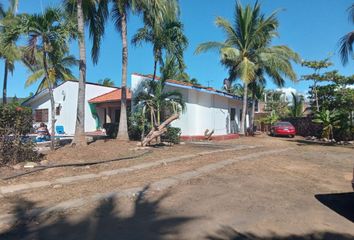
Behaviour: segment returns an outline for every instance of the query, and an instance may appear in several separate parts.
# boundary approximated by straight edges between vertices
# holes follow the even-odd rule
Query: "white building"
[[[55,125],[63,127],[66,134],[71,135],[75,134],[75,128],[77,112],[78,86],[78,81],[66,81],[56,87],[53,91],[56,109],[55,115],[56,121]],[[108,122],[115,118],[114,113],[108,103],[107,101],[105,108],[96,107],[102,103],[94,100],[101,95],[112,95],[121,90],[114,87],[108,87],[92,83],[86,83],[85,119],[85,132],[94,132],[102,128],[104,123],[103,119]],[[51,127],[51,107],[49,95],[49,90],[43,90],[32,97],[23,103],[24,106],[32,107],[35,124],[43,122],[47,125],[49,130]],[[91,104],[90,100],[96,101]]]
[[[181,128],[183,139],[193,139],[204,138],[204,134],[207,129],[214,132],[213,136],[225,137],[238,132],[242,113],[242,100],[240,97],[210,88],[199,86],[195,86],[191,84],[173,80],[167,80],[166,85],[166,91],[176,90],[181,93],[186,104],[186,110],[182,113],[180,118],[172,123],[172,126]],[[90,133],[99,131],[103,129],[105,123],[119,123],[120,109],[121,90],[118,88],[103,86],[99,84],[87,83],[86,88],[85,113],[85,131]],[[65,134],[73,135],[75,131],[77,109],[78,87],[78,81],[66,81],[54,89],[56,128],[57,134],[60,134],[60,128],[64,129]],[[26,101],[23,105],[31,107],[33,111],[35,124],[43,122],[51,129],[51,108],[49,94],[48,90],[43,90]],[[147,76],[138,74],[132,74],[131,84],[133,95],[138,93],[140,84],[144,81],[151,80],[151,76]],[[129,106],[132,94],[129,90],[127,97]],[[248,117],[247,122],[248,127]]]
[[[186,104],[186,110],[182,113],[180,118],[173,122],[172,126],[181,128],[183,139],[192,139],[203,138],[207,128],[210,131],[214,130],[214,136],[226,136],[239,131],[240,121],[242,114],[242,98],[237,96],[210,88],[198,86],[195,86],[191,84],[173,80],[166,80],[166,91],[176,90],[181,93]],[[134,96],[141,89],[140,84],[144,81],[150,80],[153,76],[149,75],[132,74],[131,87]],[[248,116],[246,125],[248,126]]]

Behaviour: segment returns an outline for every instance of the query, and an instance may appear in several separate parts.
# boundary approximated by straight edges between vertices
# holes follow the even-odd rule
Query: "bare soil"
[[[210,239],[208,240],[265,239],[291,240],[298,239],[354,239],[354,195],[350,185],[354,161],[354,149],[350,147],[313,145],[304,143],[301,138],[291,139],[259,136],[215,143],[215,145],[189,144],[153,149],[151,154],[135,160],[128,160],[83,168],[68,168],[48,170],[0,184],[5,185],[54,178],[58,176],[69,176],[134,165],[144,162],[154,161],[175,156],[219,149],[226,149],[236,145],[258,145],[258,148],[200,156],[131,173],[92,180],[63,186],[59,188],[43,188],[23,193],[14,194],[0,199],[0,209],[2,213],[17,213],[20,222],[13,226],[4,226],[0,232],[0,239]],[[289,151],[240,162],[233,165],[180,184],[162,192],[153,192],[135,198],[111,199],[38,219],[32,219],[26,222],[20,221],[24,211],[36,207],[48,207],[66,200],[138,186],[145,186],[154,181],[198,168],[207,164],[266,150],[288,148],[293,148]],[[91,161],[99,159],[108,159],[135,153],[135,143],[127,143],[120,145],[113,142],[97,142],[78,151],[74,149],[63,149],[47,156],[49,162],[68,161]]]

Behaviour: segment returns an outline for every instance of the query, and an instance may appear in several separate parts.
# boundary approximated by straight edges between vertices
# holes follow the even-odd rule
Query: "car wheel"
[[[296,136],[294,135],[290,135],[291,138],[294,138]]]

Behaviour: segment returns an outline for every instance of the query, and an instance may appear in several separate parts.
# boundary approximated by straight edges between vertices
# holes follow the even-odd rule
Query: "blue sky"
[[[337,69],[344,75],[354,75],[354,60],[344,67],[340,63],[338,55],[338,40],[346,33],[353,30],[354,26],[348,21],[348,16],[346,9],[352,4],[353,0],[260,0],[263,12],[268,15],[274,10],[282,9],[278,15],[280,26],[279,31],[280,37],[274,40],[274,45],[287,45],[300,54],[303,59],[310,60],[316,60],[325,58],[330,54],[334,54],[331,59],[335,65],[332,69]],[[235,0],[180,0],[181,12],[181,17],[185,27],[185,33],[189,40],[189,46],[185,54],[185,60],[187,67],[187,74],[198,79],[200,83],[221,89],[223,78],[227,77],[227,71],[219,62],[218,54],[214,52],[198,55],[194,55],[194,51],[198,44],[207,41],[222,41],[224,37],[223,33],[215,26],[214,21],[217,16],[222,16],[232,21],[234,12]],[[106,77],[111,78],[119,87],[121,72],[121,43],[120,36],[109,22],[102,45],[100,61],[95,67],[88,58],[87,81],[94,82]],[[130,45],[129,50],[128,78],[130,81],[130,74],[134,72],[145,74],[152,73],[153,69],[152,47],[146,44],[140,47],[134,47]],[[28,96],[30,92],[35,92],[37,85],[24,88],[24,83],[29,74],[28,70],[19,63],[16,67],[14,75],[10,77],[8,85],[8,96],[16,95],[19,97]],[[40,11],[47,6],[60,6],[61,0],[20,0],[19,12],[31,13]],[[142,24],[138,17],[130,16],[128,30],[130,38]],[[294,83],[287,81],[286,87],[294,88],[304,93],[308,91],[309,82],[302,82]],[[309,73],[308,69],[294,65],[295,70],[298,76]],[[77,42],[71,42],[71,53],[78,56]],[[0,83],[2,88],[3,64],[1,60],[0,65]],[[254,0],[241,0],[242,4],[254,3]],[[276,88],[269,79],[267,88]],[[87,55],[90,56],[90,43],[88,39]],[[2,2],[7,6],[7,0],[0,0]],[[78,72],[75,68],[74,72],[77,76]]]

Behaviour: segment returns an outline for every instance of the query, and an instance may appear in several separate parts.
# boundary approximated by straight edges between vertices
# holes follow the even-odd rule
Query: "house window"
[[[255,102],[255,112],[259,112],[259,102],[257,99]]]
[[[60,105],[56,107],[56,116],[59,116],[61,111],[61,105]]]
[[[244,110],[240,109],[240,113],[239,117],[240,115],[239,122],[243,121],[242,120],[242,115],[243,111]]]
[[[48,122],[48,109],[37,109],[35,110],[35,114],[34,118],[35,122]]]

